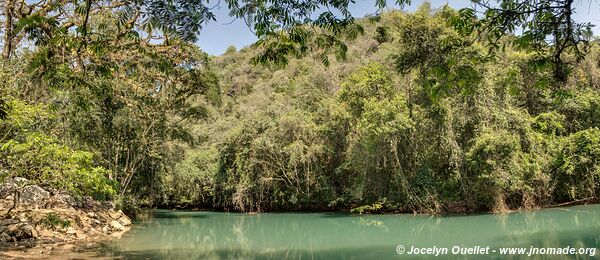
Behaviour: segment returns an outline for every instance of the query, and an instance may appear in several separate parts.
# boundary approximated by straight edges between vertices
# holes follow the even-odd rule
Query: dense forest
[[[433,8],[425,2],[415,12],[385,11],[351,21],[320,18],[297,25],[295,20],[271,28],[255,18],[254,27],[261,38],[255,45],[238,50],[232,46],[221,56],[209,56],[191,42],[197,35],[188,35],[201,23],[149,8],[161,9],[160,0],[145,6],[151,14],[140,22],[140,7],[93,5],[89,2],[56,1],[54,5],[13,8],[21,13],[4,42],[21,42],[21,48],[4,46],[0,88],[0,179],[22,176],[43,186],[101,200],[114,199],[124,208],[136,206],[203,208],[240,211],[279,211],[416,212],[431,213],[497,211],[537,208],[573,202],[595,202],[600,191],[600,44],[591,32],[590,25],[573,23],[571,1],[548,1],[550,5],[518,9],[531,1],[512,1],[515,5],[500,5],[505,10],[489,8],[482,18],[471,9]],[[260,17],[261,12],[228,2],[234,15]],[[570,2],[560,13],[552,13],[554,2]],[[171,29],[168,19],[181,19]],[[525,28],[518,34],[514,32],[518,26]],[[198,9],[199,15],[210,11]],[[509,16],[519,10],[519,17]]]

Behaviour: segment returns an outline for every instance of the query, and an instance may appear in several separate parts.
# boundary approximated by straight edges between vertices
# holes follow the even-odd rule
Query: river
[[[436,216],[401,214],[397,215],[349,215],[330,213],[270,213],[254,215],[235,213],[156,210],[149,212],[147,217],[137,221],[131,231],[123,237],[95,250],[95,256],[134,259],[329,259],[396,259],[440,255],[440,259],[453,258],[504,258],[500,251],[502,247],[545,248],[558,248],[564,250],[576,250],[579,255],[553,255],[558,259],[569,257],[583,259],[597,257],[600,252],[594,252],[600,245],[600,205],[589,205],[496,215],[487,214],[460,216]],[[548,257],[548,254],[536,254],[534,258]],[[512,258],[527,258],[526,255],[513,255]],[[419,248],[421,255],[412,254]]]

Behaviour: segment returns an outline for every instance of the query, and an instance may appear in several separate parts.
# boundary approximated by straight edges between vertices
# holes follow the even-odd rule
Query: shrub
[[[554,112],[543,113],[536,116],[532,128],[541,133],[549,134],[554,135],[562,135],[565,131],[564,123],[565,121],[565,116],[560,114],[553,111]]]
[[[567,137],[565,142],[555,162],[555,175],[554,179],[556,187],[555,192],[557,199],[562,201],[584,199],[597,196],[600,191],[600,130],[597,128],[592,128],[575,133]]]
[[[69,220],[64,220],[59,216],[55,213],[51,212],[41,219],[38,224],[49,229],[55,230],[58,228],[67,228],[71,226],[71,221]]]

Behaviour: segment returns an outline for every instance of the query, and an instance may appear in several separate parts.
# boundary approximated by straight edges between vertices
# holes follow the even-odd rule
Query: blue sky
[[[214,10],[218,20],[204,26],[197,43],[203,50],[212,55],[219,55],[225,52],[228,46],[233,45],[239,49],[249,45],[256,41],[256,38],[243,21],[239,20],[234,20],[228,16],[228,9],[223,3],[221,8]],[[576,9],[578,12],[575,16],[576,21],[584,21],[600,25],[600,0],[576,0],[577,5]],[[356,17],[362,17],[367,14],[376,12],[375,0],[356,0],[357,3],[351,6],[352,14]],[[439,7],[448,4],[455,8],[463,8],[471,5],[470,0],[456,0],[452,1],[444,0],[429,0],[433,7]],[[413,5],[403,8],[410,11],[414,10],[426,0],[413,0]],[[597,35],[600,35],[600,27],[596,27],[593,32]],[[394,1],[388,1],[392,7]]]

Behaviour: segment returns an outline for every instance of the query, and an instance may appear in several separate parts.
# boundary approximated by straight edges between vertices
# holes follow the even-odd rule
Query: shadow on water
[[[201,212],[190,212],[184,211],[186,212],[178,211],[173,212],[167,211],[155,211],[151,216],[156,219],[199,219],[206,218],[210,217],[205,213]]]
[[[320,216],[318,217],[325,218],[351,218],[359,216],[359,215],[346,214],[342,213],[323,213],[318,215]]]

